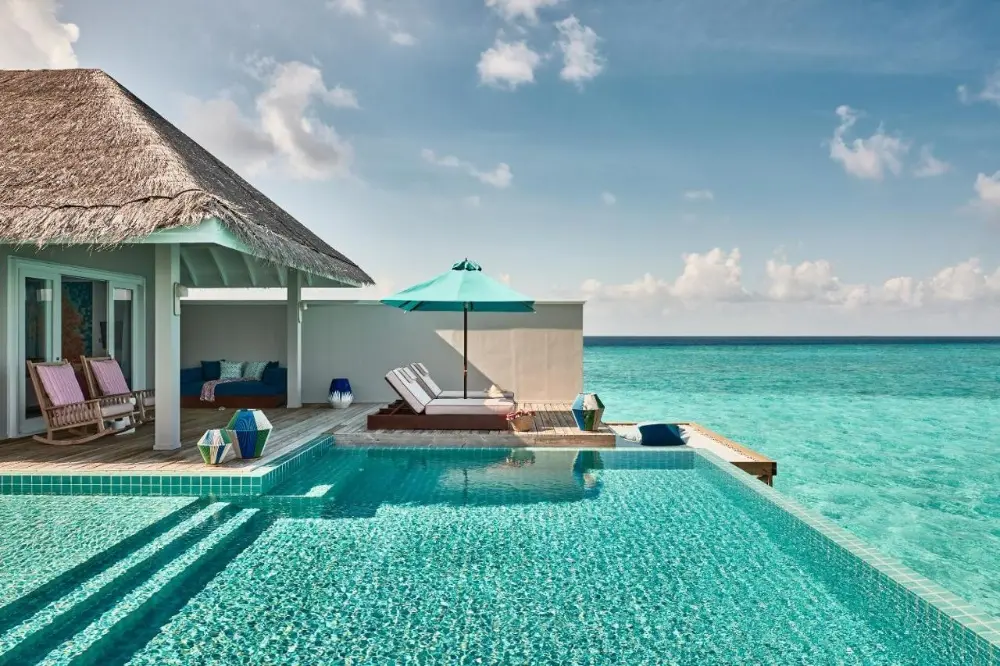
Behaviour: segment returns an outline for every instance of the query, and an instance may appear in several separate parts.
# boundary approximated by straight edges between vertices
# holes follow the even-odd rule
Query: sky
[[[1000,4],[989,0],[288,0],[148,0],[0,0],[0,68],[93,67],[105,70],[373,276],[377,286],[335,296],[377,298],[437,274],[467,256],[520,291],[539,299],[585,299],[585,333],[595,335],[1000,334],[1000,38]]]

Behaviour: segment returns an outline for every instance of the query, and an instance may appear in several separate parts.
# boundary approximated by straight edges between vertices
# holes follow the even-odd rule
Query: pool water
[[[855,343],[833,344],[688,344],[654,340],[636,344],[585,347],[585,381],[590,390],[598,391],[607,407],[604,417],[610,420],[672,419],[697,422],[779,461],[775,488],[838,523],[872,545],[994,615],[1000,615],[1000,449],[1000,343],[897,344]]]
[[[205,664],[797,664],[990,664],[988,654],[962,640],[962,631],[900,592],[898,584],[841,564],[847,556],[748,486],[708,458],[688,452],[330,449],[314,464],[263,497],[196,501],[145,546],[91,572],[101,583],[82,580],[60,600],[54,592],[15,621],[0,622],[0,663],[177,665]]]

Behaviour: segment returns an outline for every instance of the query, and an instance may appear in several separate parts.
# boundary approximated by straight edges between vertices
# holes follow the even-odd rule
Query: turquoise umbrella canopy
[[[467,398],[468,340],[468,312],[523,313],[534,312],[534,301],[497,280],[485,274],[477,263],[466,259],[453,265],[451,269],[436,277],[403,290],[392,296],[382,299],[381,303],[407,311],[463,312],[464,339],[463,393]]]
[[[534,312],[534,301],[484,273],[479,265],[467,259],[453,265],[452,269],[427,281],[410,287],[382,300],[383,304],[410,311],[487,312]]]

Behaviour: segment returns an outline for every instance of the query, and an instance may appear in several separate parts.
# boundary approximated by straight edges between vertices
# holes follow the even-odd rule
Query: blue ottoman
[[[686,444],[682,438],[680,426],[674,424],[650,422],[638,424],[637,428],[639,433],[639,443],[644,446],[677,446]]]

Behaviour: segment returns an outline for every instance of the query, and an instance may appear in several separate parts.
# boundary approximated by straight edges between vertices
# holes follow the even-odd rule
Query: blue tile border
[[[751,502],[755,497],[767,507],[780,511],[778,517],[793,521],[806,528],[805,537],[825,550],[828,559],[841,568],[851,568],[858,574],[888,586],[886,593],[902,606],[926,619],[931,619],[961,647],[963,657],[974,660],[966,663],[1000,664],[1000,619],[996,619],[937,584],[904,565],[901,561],[883,554],[854,535],[821,515],[806,508],[708,451],[694,450],[697,460],[696,467],[709,468],[735,482]]]
[[[238,474],[159,473],[154,471],[134,472],[89,473],[80,471],[73,471],[62,474],[38,474],[26,473],[0,474],[0,495],[110,495],[141,496],[252,496],[264,494],[295,471],[333,447],[333,435],[322,435],[309,441],[301,447],[249,472]]]

